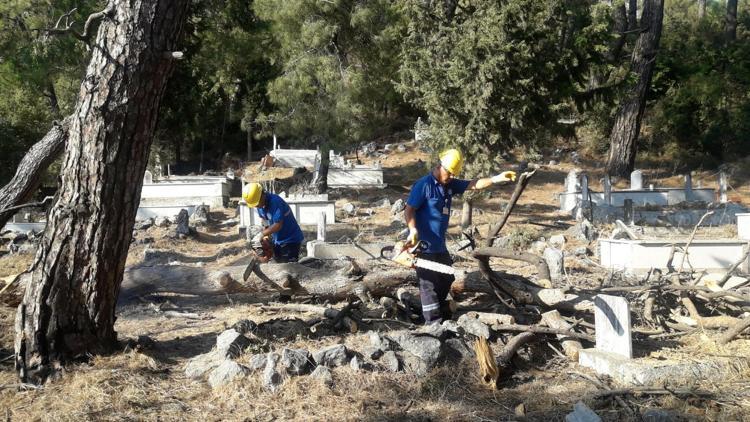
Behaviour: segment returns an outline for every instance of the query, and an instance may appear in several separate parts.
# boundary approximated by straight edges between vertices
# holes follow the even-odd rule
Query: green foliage
[[[270,54],[271,60],[281,66],[281,75],[268,85],[268,94],[277,111],[260,118],[266,128],[305,143],[326,143],[333,146],[360,142],[391,133],[396,128],[403,125],[402,114],[406,109],[391,80],[398,68],[399,58],[398,52],[405,26],[399,3],[389,0],[340,0],[324,1],[292,0],[281,2],[273,0],[256,0],[255,9],[261,18],[269,22],[277,46]]]
[[[731,44],[724,40],[724,10],[722,4],[714,3],[703,20],[698,22],[688,0],[674,0],[668,3],[670,13],[665,14],[664,28],[653,86],[653,110],[649,120],[653,128],[653,132],[648,149],[669,152],[676,160],[675,167],[713,166],[747,152],[747,140],[750,136],[750,46],[742,34],[750,22],[750,15],[746,8],[741,9],[739,39]]]
[[[432,143],[439,149],[449,146],[458,146],[469,156],[469,174],[483,173],[500,164],[500,153],[518,145],[537,146],[559,129],[556,125],[557,118],[568,114],[571,95],[590,64],[598,59],[607,36],[607,25],[592,19],[595,2],[571,0],[508,0],[471,0],[461,2],[451,20],[445,15],[444,2],[406,2],[405,8],[409,23],[408,32],[403,48],[404,61],[400,70],[401,81],[399,88],[406,98],[429,114]]]

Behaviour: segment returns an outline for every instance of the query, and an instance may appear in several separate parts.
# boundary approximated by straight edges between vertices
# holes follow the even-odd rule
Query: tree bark
[[[29,150],[19,164],[16,173],[9,183],[0,190],[0,229],[4,226],[16,212],[16,210],[4,212],[3,210],[21,205],[29,202],[40,185],[42,177],[49,166],[62,152],[67,139],[71,118],[69,117],[59,123],[55,123],[52,129],[38,142]]]
[[[736,40],[737,24],[737,18],[738,0],[727,0],[726,14],[725,21],[725,36],[727,41],[731,42]]]
[[[705,16],[706,12],[706,0],[698,0],[698,18],[702,20]]]
[[[614,20],[613,31],[614,35],[611,41],[610,40],[607,56],[608,61],[613,64],[618,64],[626,38],[625,33],[628,29],[628,18],[625,4],[624,2],[616,5],[612,11]]]
[[[72,119],[62,168],[59,190],[49,215],[47,227],[30,271],[30,281],[16,316],[16,367],[23,382],[42,383],[58,366],[89,355],[108,352],[116,348],[115,308],[128,250],[159,107],[174,62],[167,53],[173,51],[186,18],[190,2],[183,0],[112,0],[92,47],[92,55]]]
[[[628,29],[633,30],[638,27],[637,12],[637,0],[628,0]]]
[[[315,173],[315,177],[312,183],[314,188],[315,193],[320,194],[326,193],[328,188],[327,181],[330,162],[330,149],[327,143],[323,142],[320,147],[320,165]]]
[[[625,98],[617,113],[610,137],[610,149],[607,164],[607,174],[623,177],[627,177],[634,168],[638,137],[640,131],[641,121],[646,101],[646,95],[650,85],[661,34],[664,5],[664,0],[645,0],[641,23],[642,30],[635,45],[632,55],[631,70],[637,77],[637,81]]]

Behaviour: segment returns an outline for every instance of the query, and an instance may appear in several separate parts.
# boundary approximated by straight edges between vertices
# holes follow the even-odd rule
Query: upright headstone
[[[624,219],[625,223],[629,225],[633,225],[634,223],[634,219],[633,200],[629,198],[625,199],[624,200]]]
[[[144,184],[153,184],[153,177],[152,173],[148,170],[146,170],[144,174],[143,183]]]
[[[720,203],[728,203],[727,193],[728,183],[727,174],[722,170],[719,174],[719,185]]]
[[[585,173],[584,173],[581,177],[581,198],[583,202],[588,201],[589,201],[588,177]]]
[[[566,177],[565,183],[566,193],[573,193],[578,191],[578,182],[579,172],[576,170],[571,170]]]
[[[154,169],[156,174],[157,180],[161,179],[163,176],[163,170],[161,161],[160,156],[159,154],[155,154],[154,159]]]
[[[692,201],[694,197],[693,198],[692,181],[692,172],[688,172],[684,177],[685,177],[685,184],[684,188],[685,192],[685,197],[686,201]]]
[[[605,175],[603,179],[603,187],[605,199],[605,203],[608,205],[612,205],[612,198],[611,191],[612,193],[611,179],[609,175]]]
[[[631,177],[630,188],[632,190],[642,190],[643,188],[642,170],[635,170],[631,173]]]
[[[274,150],[278,149],[277,140],[276,134],[274,132],[273,137],[273,150]]]
[[[317,240],[323,242],[327,241],[326,240],[326,213],[322,211],[319,215],[318,219],[317,232]]]
[[[595,311],[596,349],[602,351],[622,356],[629,359],[632,357],[631,320],[628,301],[622,297],[599,294],[594,299]]]

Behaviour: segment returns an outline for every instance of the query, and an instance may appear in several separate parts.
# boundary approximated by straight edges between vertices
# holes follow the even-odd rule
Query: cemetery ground
[[[375,359],[374,343],[393,340],[403,348],[413,332],[424,329],[390,317],[372,318],[383,309],[378,302],[360,305],[358,332],[324,325],[326,319],[304,307],[292,311],[286,297],[258,280],[250,280],[248,291],[202,296],[163,293],[131,298],[119,306],[116,327],[124,349],[110,356],[97,356],[66,368],[61,377],[38,388],[19,384],[12,360],[15,308],[0,303],[0,416],[10,420],[499,420],[564,420],[579,400],[607,420],[675,420],[742,420],[750,418],[750,340],[740,337],[724,345],[718,344],[724,330],[683,326],[677,335],[658,334],[658,326],[647,322],[642,305],[649,292],[625,290],[644,283],[644,276],[632,277],[607,271],[596,264],[596,242],[575,236],[577,221],[560,210],[553,193],[562,191],[567,172],[576,166],[587,171],[592,181],[603,176],[596,161],[571,162],[558,157],[559,164],[543,164],[528,185],[502,233],[511,248],[539,253],[558,235],[564,235],[565,273],[550,286],[577,292],[613,287],[629,300],[633,319],[633,356],[665,361],[700,363],[722,358],[733,363],[722,379],[675,378],[659,385],[628,386],[579,365],[567,356],[566,340],[539,332],[501,369],[496,389],[485,385],[474,352],[473,335],[447,333],[458,342],[443,341],[440,359],[425,369],[408,366],[414,362],[398,361],[394,369],[384,360],[388,350]],[[405,153],[393,152],[382,158],[387,189],[331,192],[337,206],[337,224],[328,226],[328,241],[394,241],[403,227],[401,216],[377,203],[388,197],[390,204],[407,197],[410,184],[427,171],[428,155],[412,147]],[[171,239],[172,227],[150,227],[136,231],[127,266],[181,264],[211,271],[247,263],[248,250],[237,230],[234,209],[211,211],[211,222],[186,239]],[[217,347],[217,336],[233,327],[240,332],[252,320],[247,336],[254,341],[232,360],[253,372],[213,388],[204,376],[192,378],[185,373],[188,361]],[[347,351],[347,363],[330,369],[330,375],[294,375],[287,364],[278,366],[278,379],[268,384],[268,365],[258,365],[253,356],[293,349],[314,352],[343,343]],[[516,314],[516,324],[535,324],[546,309],[531,305],[508,311],[489,290],[456,293],[460,315],[472,311]],[[473,221],[480,240],[500,215],[514,187],[495,188],[490,198],[477,199]],[[0,279],[21,272],[34,259],[31,253],[1,254]],[[741,162],[731,181],[730,201],[750,204],[750,184]],[[525,262],[492,258],[492,268],[536,280],[538,268]],[[648,179],[662,186],[680,186],[683,179],[664,168],[644,169]],[[661,292],[653,311],[666,321],[682,297]],[[577,333],[592,333],[593,312],[565,312]],[[491,331],[489,344],[496,357],[518,332]],[[698,228],[695,238],[736,236],[735,226]],[[454,202],[449,244],[460,240],[459,227],[461,201]],[[477,265],[464,250],[455,267],[476,272]],[[305,304],[343,309],[348,301],[318,301],[308,297]],[[706,186],[716,186],[716,177],[711,171],[692,175]],[[719,304],[700,302],[702,316],[718,314]],[[366,270],[385,271],[390,263],[358,262]],[[596,225],[600,237],[608,237],[615,225]],[[686,237],[694,230],[691,225],[671,232]],[[304,227],[307,241],[315,238],[316,227]],[[351,216],[341,212],[346,202],[356,206]],[[348,261],[332,265],[331,271],[347,270]],[[462,345],[465,357],[448,356]],[[595,347],[589,339],[583,338],[583,348]],[[613,186],[626,189],[628,181],[618,181]]]

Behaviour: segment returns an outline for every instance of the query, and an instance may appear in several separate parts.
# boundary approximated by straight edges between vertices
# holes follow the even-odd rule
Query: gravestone
[[[629,307],[627,300],[622,297],[598,294],[594,299],[595,310],[596,348],[597,350],[614,354],[630,359],[632,355],[631,322]]]
[[[152,173],[148,170],[146,170],[144,174],[143,180],[143,184],[153,184],[153,177]]]
[[[631,177],[630,188],[632,190],[642,190],[643,188],[643,184],[642,171],[640,170],[635,170],[631,173]]]
[[[629,225],[633,225],[634,223],[634,219],[633,200],[629,198],[625,198],[623,202],[624,211],[624,219],[625,223]]]
[[[719,176],[719,187],[720,203],[728,203],[727,192],[728,182],[727,175],[724,171],[720,171]]]
[[[611,179],[609,175],[605,175],[605,176],[602,183],[604,192],[605,199],[605,203],[608,205],[612,205],[612,201],[611,192],[612,190]]]
[[[694,197],[693,198],[692,183],[692,174],[693,173],[689,172],[685,175],[685,184],[684,188],[685,192],[685,197],[686,201],[692,201]]]
[[[323,242],[327,241],[326,240],[326,213],[322,211],[319,215],[318,219],[317,232],[317,240]]]
[[[578,191],[578,181],[579,173],[576,169],[570,171],[566,177],[565,183],[566,193],[573,193]]]

